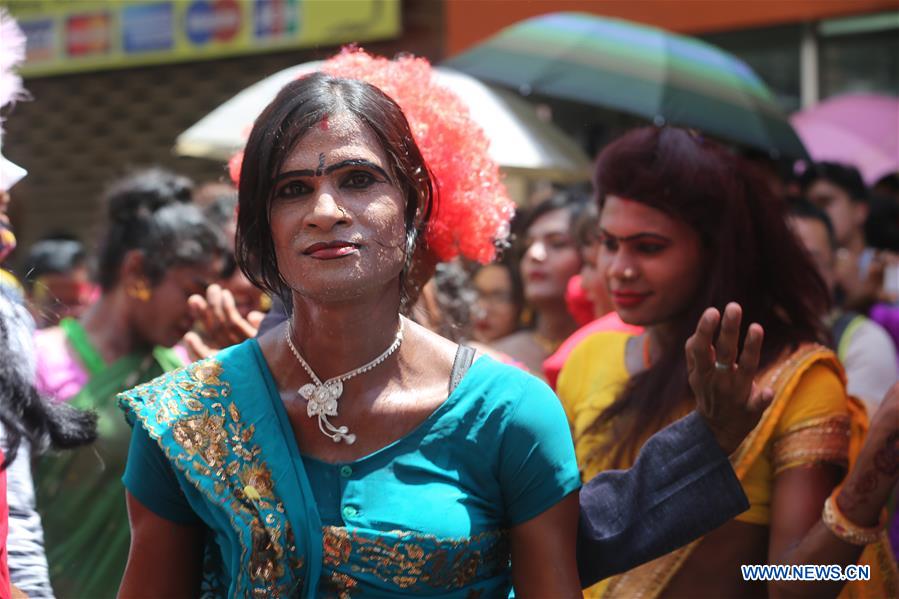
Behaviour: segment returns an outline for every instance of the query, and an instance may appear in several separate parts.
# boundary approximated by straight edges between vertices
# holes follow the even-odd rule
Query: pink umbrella
[[[815,161],[832,161],[850,164],[858,168],[867,183],[872,184],[885,175],[899,172],[899,98],[874,94],[848,94],[826,100],[811,108],[796,113],[789,119]]]

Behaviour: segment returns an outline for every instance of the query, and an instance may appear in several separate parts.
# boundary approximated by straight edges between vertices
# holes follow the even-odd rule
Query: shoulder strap
[[[448,389],[451,395],[467,372],[472,364],[476,353],[475,349],[467,345],[459,344],[454,360],[451,372]]]

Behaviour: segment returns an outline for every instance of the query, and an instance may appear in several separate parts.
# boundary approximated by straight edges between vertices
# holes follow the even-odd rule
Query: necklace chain
[[[369,371],[376,367],[383,362],[399,348],[403,338],[404,323],[401,316],[399,327],[393,342],[382,354],[366,364],[341,375],[330,378],[322,382],[299,352],[293,342],[291,332],[293,327],[291,319],[285,331],[286,343],[296,359],[314,383],[304,385],[297,390],[298,395],[307,400],[307,416],[312,417],[317,417],[320,431],[335,442],[345,441],[349,444],[355,443],[356,435],[350,432],[346,426],[335,427],[328,419],[329,416],[338,417],[338,400],[343,391],[343,382],[358,375]]]

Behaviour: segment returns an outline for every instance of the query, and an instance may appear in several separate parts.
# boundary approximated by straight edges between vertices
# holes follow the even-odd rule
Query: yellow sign
[[[394,38],[400,34],[400,0],[30,0],[8,0],[7,5],[27,36],[27,58],[20,72],[25,76],[33,76],[207,59],[301,47],[332,46],[344,43]]]

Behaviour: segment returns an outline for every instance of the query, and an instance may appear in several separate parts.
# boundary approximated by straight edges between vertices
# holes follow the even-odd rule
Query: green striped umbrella
[[[699,129],[708,134],[779,155],[807,159],[807,152],[771,93],[749,66],[729,53],[697,39],[626,21],[581,13],[561,12],[529,19],[506,28],[488,40],[446,62],[450,66],[484,80],[517,88],[524,96],[533,93],[583,102],[642,116],[658,124],[666,123]]]

